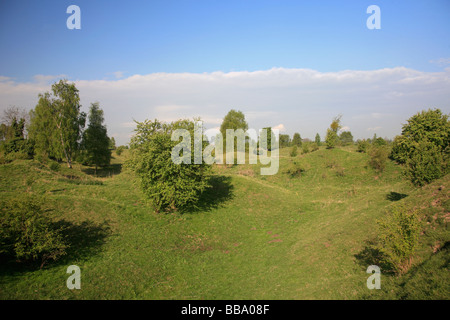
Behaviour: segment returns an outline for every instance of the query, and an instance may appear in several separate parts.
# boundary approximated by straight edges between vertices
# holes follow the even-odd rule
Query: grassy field
[[[385,171],[379,175],[367,165],[368,156],[352,147],[323,149],[293,158],[289,156],[290,148],[281,149],[279,173],[272,176],[260,176],[258,165],[216,165],[213,170],[212,188],[203,194],[199,206],[185,213],[156,214],[145,200],[132,174],[121,168],[127,153],[114,157],[112,165],[94,174],[93,169],[76,164],[73,170],[63,167],[57,172],[33,160],[18,160],[0,166],[0,190],[2,198],[13,197],[19,193],[45,194],[47,206],[53,208],[60,224],[66,227],[66,235],[71,244],[66,256],[48,264],[43,268],[11,262],[2,262],[0,269],[0,299],[345,299],[449,299],[448,246],[449,235],[447,229],[450,207],[450,186],[448,176],[420,189],[415,188],[402,176],[400,167],[389,160]],[[368,243],[377,236],[376,220],[387,214],[390,206],[400,202],[421,210],[423,222],[427,227],[421,236],[421,244],[410,271],[401,277],[381,272],[381,290],[368,290],[366,268],[373,263],[367,249]],[[68,265],[78,265],[81,270],[81,290],[69,290],[66,286]],[[304,164],[306,171],[299,176],[292,176],[286,171],[294,159]]]

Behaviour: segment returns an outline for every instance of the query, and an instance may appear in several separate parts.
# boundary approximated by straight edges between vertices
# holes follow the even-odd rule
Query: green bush
[[[327,129],[327,133],[325,139],[326,145],[328,149],[334,148],[337,145],[338,141],[338,137],[337,132],[331,129]]]
[[[392,149],[390,154],[390,158],[400,164],[404,164],[408,160],[410,152],[411,152],[412,148],[413,141],[402,135],[395,137],[393,142],[392,145]]]
[[[420,221],[416,212],[407,210],[404,205],[395,205],[392,209],[385,217],[377,221],[379,231],[377,248],[381,254],[381,262],[392,271],[398,274],[406,272],[411,265],[411,259],[417,248],[421,229]]]
[[[302,153],[305,154],[309,153],[310,151],[310,143],[308,142],[306,142],[302,144]]]
[[[292,157],[296,157],[298,154],[298,149],[297,145],[294,145],[291,150],[290,155]]]
[[[363,153],[367,152],[370,146],[370,144],[366,139],[362,139],[357,141],[357,152],[359,152]]]
[[[308,170],[309,168],[308,164],[298,161],[293,161],[287,168],[285,171],[285,173],[286,173],[292,177],[297,177],[299,176]]]
[[[443,114],[441,110],[437,109],[433,110],[430,109],[416,114],[409,119],[402,129],[402,135],[395,138],[392,147],[391,158],[401,164],[406,164],[406,174],[414,185],[421,186],[434,180],[442,176],[448,172],[449,166],[448,159],[448,154],[450,143],[450,122],[447,115]]]
[[[422,141],[415,144],[414,148],[406,162],[406,174],[414,185],[418,186],[422,186],[430,182],[443,176],[446,171],[446,165],[443,160],[443,156],[438,147],[434,144],[428,141]]]
[[[177,129],[185,129],[190,132],[190,136],[194,138],[194,122],[189,120],[181,120],[168,124],[155,121],[146,120],[145,122],[137,123],[136,135],[132,138],[130,152],[130,158],[126,161],[126,166],[136,173],[140,180],[141,187],[148,199],[152,201],[157,210],[174,210],[183,208],[196,203],[199,199],[202,192],[209,186],[209,174],[211,167],[203,161],[201,164],[195,164],[193,159],[194,139],[191,138],[191,145],[185,147],[190,147],[191,153],[182,155],[191,159],[191,164],[183,163],[177,164],[173,162],[171,156],[173,148],[183,142],[171,141],[171,135]],[[206,146],[207,142],[203,140],[203,151]]]
[[[43,208],[43,200],[29,196],[23,196],[11,200],[1,201],[0,232],[0,255],[4,256],[11,257],[18,261],[41,261],[41,268],[49,260],[55,260],[64,255],[67,246],[62,237],[61,230],[53,227],[52,220]]]
[[[120,146],[115,149],[117,150],[115,150],[117,155],[120,156],[123,152],[125,148],[124,146]]]
[[[370,157],[369,161],[369,165],[378,172],[383,172],[386,166],[386,165],[388,158],[389,152],[388,148],[381,146],[377,146],[379,147],[372,146],[368,152]]]
[[[373,139],[372,142],[373,145],[378,147],[381,146],[385,146],[389,143],[386,140],[380,137]]]

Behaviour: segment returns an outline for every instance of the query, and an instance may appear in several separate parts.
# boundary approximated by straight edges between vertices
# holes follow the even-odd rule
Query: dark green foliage
[[[321,139],[319,133],[317,133],[315,137],[315,143],[318,145],[316,146],[321,146]]]
[[[294,133],[292,141],[292,145],[295,145],[299,147],[302,145],[302,139],[299,133]]]
[[[406,174],[414,185],[418,186],[422,186],[430,182],[443,176],[446,170],[443,160],[443,156],[438,147],[434,143],[425,140],[418,143],[414,143],[414,147],[410,153],[406,163]]]
[[[115,150],[116,148],[115,138],[113,137],[112,136],[109,140],[109,147],[111,150]]]
[[[242,111],[239,111],[232,109],[227,114],[224,118],[222,123],[220,127],[220,131],[222,135],[223,139],[223,145],[225,150],[226,146],[226,130],[229,129],[236,130],[240,129],[244,130],[244,132],[248,130],[248,125],[245,119],[245,116]],[[235,152],[237,149],[237,145],[236,140],[234,146]]]
[[[51,161],[49,164],[49,168],[53,171],[59,171],[60,169],[60,165],[59,163],[55,161]]]
[[[19,112],[18,109],[13,108],[5,110],[4,118],[6,122],[1,124],[0,133],[0,153],[2,153],[4,162],[9,162],[18,159],[28,159],[33,157],[34,151],[34,141],[24,139],[25,121],[23,117],[18,120],[16,116]]]
[[[176,129],[185,129],[189,131],[191,137],[194,137],[194,122],[189,120],[181,120],[168,124],[155,121],[147,120],[143,122],[137,122],[136,134],[132,139],[130,145],[130,158],[127,162],[127,166],[135,172],[139,178],[142,189],[149,200],[151,200],[157,210],[170,210],[181,209],[190,205],[195,205],[201,194],[209,185],[209,174],[211,167],[205,163],[197,164],[194,163],[194,138],[191,138],[191,144],[190,146],[191,154],[183,154],[183,157],[187,157],[191,159],[191,164],[183,163],[177,164],[172,161],[171,156],[173,148],[181,143],[170,139],[172,134]],[[203,151],[208,142],[203,141]]]
[[[34,151],[34,144],[32,140],[26,140],[22,138],[12,138],[12,139],[5,141],[0,144],[0,150],[4,153],[6,157],[12,160],[17,159],[29,159],[33,157]]]
[[[85,163],[91,165],[95,165],[97,171],[97,166],[105,166],[110,164],[111,154],[110,145],[111,141],[107,135],[107,130],[103,123],[104,122],[103,111],[99,107],[99,103],[92,103],[89,114],[89,123],[88,127],[83,134],[83,141],[82,143]]]
[[[294,160],[292,163],[291,162],[285,171],[285,173],[286,173],[292,177],[298,177],[309,169],[309,165],[304,163],[300,161]]]
[[[359,152],[363,153],[367,152],[370,146],[370,142],[366,140],[367,139],[357,140],[357,152]]]
[[[23,197],[1,202],[0,231],[0,255],[8,257],[20,261],[41,261],[41,267],[49,260],[55,260],[64,254],[67,247],[61,234],[61,230],[53,227],[52,220],[43,208],[43,200],[29,196]]]
[[[390,158],[400,164],[404,164],[408,160],[409,156],[410,153],[413,148],[412,146],[414,142],[410,138],[409,140],[406,136],[400,135],[395,137],[392,146],[391,155],[390,153]]]
[[[302,154],[306,154],[310,152],[310,143],[308,142],[306,142],[302,144]]]
[[[372,140],[372,145],[377,147],[380,146],[386,146],[388,144],[386,140],[380,137],[378,137]]]
[[[280,134],[279,137],[279,144],[280,148],[288,147],[290,143],[290,138],[288,134]]]
[[[378,147],[374,146],[370,148],[368,153],[370,158],[369,161],[369,165],[379,173],[383,172],[386,166],[386,161],[387,163],[389,153],[389,149],[387,147],[379,146]]]
[[[406,164],[406,174],[415,185],[421,186],[434,180],[440,177],[448,172],[448,153],[450,142],[450,123],[447,116],[439,109],[432,110],[430,109],[416,114],[409,119],[402,129],[402,135],[395,138],[392,147],[391,158],[401,164]]]
[[[340,134],[339,138],[342,145],[346,145],[353,144],[353,137],[350,131],[344,131]]]
[[[337,144],[338,140],[338,136],[336,132],[330,129],[327,129],[327,132],[325,140],[326,145],[328,149],[334,148]]]
[[[271,127],[266,127],[262,129],[263,132],[264,130],[266,134],[265,138],[263,135],[260,135],[260,139],[258,142],[258,148],[261,148],[266,147],[266,150],[271,151],[272,149],[272,141],[274,141],[274,144],[277,139],[277,138],[273,132]]]
[[[450,123],[448,120],[448,115],[443,114],[440,109],[430,110],[426,111],[423,111],[411,117],[402,129],[402,135],[395,137],[393,144],[391,155],[392,159],[400,163],[405,163],[418,142],[427,140],[438,147],[439,151],[443,153],[450,143]]]
[[[342,126],[341,123],[341,115],[335,117],[327,130],[326,136],[325,140],[327,148],[329,149],[333,148],[338,144],[339,140],[338,132]]]
[[[115,150],[117,155],[120,156],[123,152],[125,150],[125,146],[120,146],[115,149],[117,150]]]
[[[450,123],[448,120],[448,115],[443,114],[440,109],[430,110],[418,113],[409,119],[407,124],[402,127],[402,135],[411,140],[417,142],[427,140],[434,144],[442,151],[449,145],[450,139]]]
[[[47,154],[48,156],[57,160],[65,160],[70,168],[72,167],[72,159],[78,150],[83,128],[84,128],[86,115],[80,111],[81,106],[78,91],[74,84],[69,84],[66,80],[62,80],[52,85],[52,90],[53,96],[49,93],[39,94],[39,101],[34,110],[30,111],[30,118],[29,137],[34,140],[37,152]]]
[[[291,150],[290,155],[292,157],[296,157],[298,154],[298,149],[297,145],[294,145]]]
[[[385,265],[392,271],[399,274],[406,272],[411,264],[410,260],[417,249],[421,228],[420,221],[416,212],[408,210],[402,205],[397,205],[392,207],[391,212],[377,222],[379,229],[378,242],[376,246],[381,254],[381,262]]]

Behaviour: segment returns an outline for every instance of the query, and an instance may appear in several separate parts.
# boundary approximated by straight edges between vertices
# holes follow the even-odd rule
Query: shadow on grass
[[[92,175],[92,176],[104,178],[109,177],[120,174],[122,170],[122,164],[111,164],[111,165],[103,167],[98,167],[96,171],[94,167],[91,167],[83,169],[82,170],[85,174]]]
[[[363,249],[358,253],[354,255],[359,265],[366,270],[370,265],[376,265],[380,267],[383,271],[383,273],[387,273],[390,274],[389,267],[384,263],[383,263],[381,251],[377,247],[376,249],[376,244],[375,240],[369,240],[365,241],[365,245]]]
[[[180,212],[185,214],[188,213],[194,213],[202,211],[209,211],[217,208],[224,203],[232,199],[233,197],[233,186],[231,182],[231,177],[225,176],[221,176],[217,175],[210,178],[211,187],[206,189],[201,195],[199,201],[193,205],[187,207]]]
[[[408,195],[395,192],[389,192],[391,193],[387,194],[386,199],[390,201],[398,201],[408,196]]]
[[[43,265],[43,269],[47,269],[59,265],[70,265],[80,260],[86,259],[99,253],[108,236],[112,233],[108,222],[104,222],[98,224],[91,221],[84,221],[80,223],[75,223],[64,220],[53,223],[51,229],[60,229],[65,242],[69,247],[65,250],[66,254],[56,261],[50,260]],[[2,256],[0,263],[0,278],[4,276],[13,276],[21,273],[38,270],[43,260],[39,259],[34,261],[18,262],[12,258]]]
[[[61,258],[61,261],[67,260],[68,261],[73,261],[81,259],[85,259],[91,256],[98,254],[101,250],[107,238],[111,233],[111,229],[108,222],[97,223],[87,220],[80,223],[75,223],[64,220],[55,223],[55,228],[62,228],[62,234],[66,241],[70,245],[66,252],[67,254]]]

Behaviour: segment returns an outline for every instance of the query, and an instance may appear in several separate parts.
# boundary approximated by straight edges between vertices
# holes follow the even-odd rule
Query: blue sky
[[[2,1],[0,8],[0,37],[2,41],[0,68],[2,75],[26,81],[36,74],[65,74],[74,79],[101,79],[118,70],[130,75],[160,72],[179,72],[248,71],[269,69],[273,67],[296,68],[309,68],[324,72],[349,69],[366,70],[389,67],[403,66],[425,71],[437,71],[440,67],[428,61],[450,56],[450,4],[449,0],[437,1],[298,1],[229,0],[211,1],[86,1],[79,0],[63,1],[19,1]],[[366,29],[367,7],[376,3],[381,9],[381,30]],[[67,8],[72,3],[81,8],[81,30],[66,29]]]
[[[324,73],[338,73],[346,70],[365,71],[403,67],[428,74],[445,72],[450,66],[450,0],[384,1],[379,0],[289,1],[242,0],[176,1],[85,1],[81,0],[61,1],[37,1],[5,0],[0,3],[0,77],[15,86],[63,76],[72,81],[115,81],[139,75],[162,73],[179,74],[183,73],[194,74],[221,72],[257,72],[274,68],[293,69],[309,69]],[[65,10],[72,3],[81,8],[81,30],[70,30],[65,26],[68,15]],[[374,4],[381,8],[381,30],[370,30],[366,27],[367,7]],[[223,117],[230,108],[241,108],[251,114],[258,107],[237,102],[214,113],[211,117]],[[176,109],[168,94],[167,102],[159,96],[159,104],[143,113],[136,111],[135,115],[156,116],[158,108],[169,105]],[[111,117],[109,127],[119,135],[119,120]],[[357,116],[356,110],[346,110],[346,100],[342,100],[343,115]],[[396,122],[407,120],[411,114],[398,112]],[[10,95],[3,94],[4,101],[13,105]],[[392,137],[399,129],[381,132]],[[449,104],[437,106],[448,112]],[[303,129],[287,128],[289,134]],[[271,105],[274,110],[283,110],[283,106]],[[210,95],[209,105],[215,104],[214,96]],[[366,110],[366,114],[375,114],[378,110]],[[277,125],[288,123],[281,117]],[[330,116],[338,111],[334,109],[325,114]],[[131,121],[132,115],[121,115]],[[102,99],[100,92],[98,97],[88,96],[94,99]],[[104,105],[106,116],[110,106]],[[23,108],[32,108],[32,102]],[[185,82],[179,86],[188,86]]]

